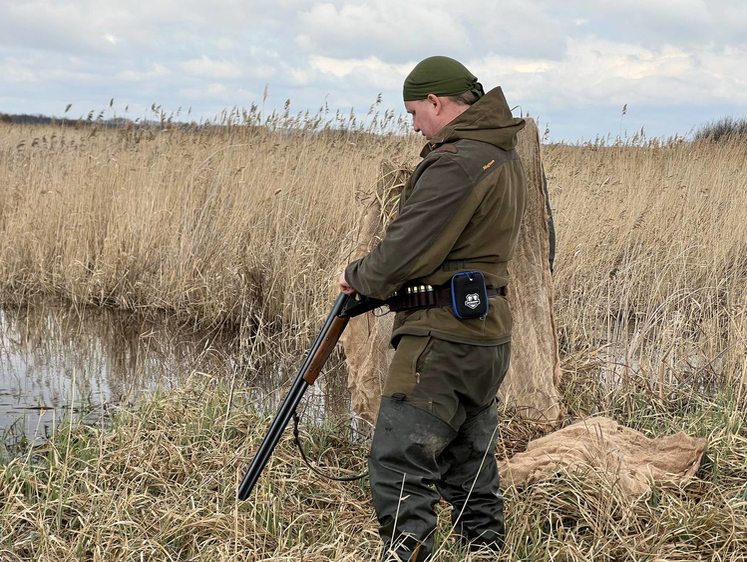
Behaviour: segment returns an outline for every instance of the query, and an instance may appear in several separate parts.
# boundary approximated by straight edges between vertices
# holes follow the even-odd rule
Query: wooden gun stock
[[[328,331],[311,361],[307,371],[302,378],[310,385],[314,384],[323,367],[334,349],[349,321],[350,316],[337,316],[333,321]]]

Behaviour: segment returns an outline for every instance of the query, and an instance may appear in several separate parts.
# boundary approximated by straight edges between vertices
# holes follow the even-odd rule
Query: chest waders
[[[373,501],[385,547],[382,560],[423,562],[433,553],[437,518],[434,507],[441,497],[452,505],[452,523],[456,533],[473,547],[484,545],[498,549],[504,542],[503,502],[494,452],[497,435],[497,409],[495,395],[508,367],[510,344],[495,346],[474,346],[420,337],[406,337],[401,340],[392,362],[379,413],[369,458],[369,469]]]

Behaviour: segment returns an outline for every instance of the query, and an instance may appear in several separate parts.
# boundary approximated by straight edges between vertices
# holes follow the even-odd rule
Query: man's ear
[[[433,94],[429,94],[427,98],[426,98],[429,103],[432,104],[437,115],[441,113],[442,107],[442,102],[440,98]]]

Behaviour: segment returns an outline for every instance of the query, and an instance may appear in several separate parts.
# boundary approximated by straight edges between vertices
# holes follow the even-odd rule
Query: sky
[[[154,103],[169,112],[191,108],[189,119],[211,119],[227,108],[260,105],[266,112],[281,108],[289,98],[291,111],[317,111],[325,102],[329,108],[365,114],[381,93],[381,108],[404,113],[401,97],[403,80],[419,60],[434,55],[450,56],[464,63],[488,89],[501,85],[516,116],[531,114],[549,131],[547,140],[573,142],[602,136],[633,135],[642,128],[648,136],[688,135],[703,124],[724,116],[747,116],[747,1],[704,0],[364,0],[139,0],[0,0],[0,112],[62,116],[70,103],[69,118],[105,110],[107,115],[145,117]]]

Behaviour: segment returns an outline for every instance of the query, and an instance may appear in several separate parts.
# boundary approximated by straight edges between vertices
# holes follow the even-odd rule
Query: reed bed
[[[747,144],[737,137],[722,143],[644,140],[615,146],[593,145],[580,147],[558,146],[548,148],[545,161],[556,211],[559,251],[556,273],[556,313],[560,320],[561,340],[568,353],[595,346],[608,346],[610,362],[620,364],[609,369],[613,383],[625,383],[632,372],[642,375],[661,396],[673,388],[707,393],[727,385],[743,399],[745,379],[744,363],[747,293],[747,225],[741,214],[747,199],[747,171],[742,164],[747,154]]]
[[[18,305],[39,298],[133,310],[144,314],[164,310],[196,328],[223,326],[242,333],[247,341],[297,346],[310,338],[309,330],[335,293],[330,281],[335,270],[344,264],[355,238],[360,207],[356,200],[367,195],[385,157],[413,152],[413,138],[376,132],[396,126],[391,116],[371,118],[363,127],[353,117],[335,119],[336,130],[316,118],[274,114],[258,126],[256,113],[191,127],[148,126],[108,130],[92,125],[75,128],[0,125],[0,229],[0,301]]]
[[[747,203],[746,143],[734,138],[720,143],[635,139],[625,142],[546,146],[544,156],[559,239],[555,268],[557,322],[562,347],[563,393],[570,419],[599,412],[652,436],[683,430],[711,441],[697,480],[683,487],[661,486],[640,499],[623,497],[612,476],[568,472],[521,490],[507,488],[508,543],[500,560],[571,561],[747,560],[745,388],[747,229],[741,215]],[[404,165],[416,161],[420,140],[382,129],[380,120],[361,127],[348,117],[342,132],[312,118],[281,116],[258,125],[256,115],[216,125],[106,129],[0,125],[0,301],[14,306],[35,299],[120,308],[146,315],[166,313],[197,330],[217,327],[238,335],[242,360],[258,369],[272,363],[291,373],[337,291],[332,283],[352,246],[361,205],[379,179],[385,159]],[[269,421],[267,407],[231,373],[199,373],[180,391],[156,396],[118,415],[111,428],[89,428],[72,420],[45,445],[0,466],[0,560],[374,560],[379,547],[367,483],[342,484],[319,481],[302,465],[289,440],[284,441],[251,501],[236,503],[235,488]],[[365,464],[366,444],[351,437],[348,430],[330,420],[305,426],[306,438],[328,468],[355,472]],[[542,429],[503,412],[498,450],[500,458],[519,451]],[[461,551],[442,517],[436,560],[493,560]],[[332,377],[344,379],[344,369],[335,361]]]

